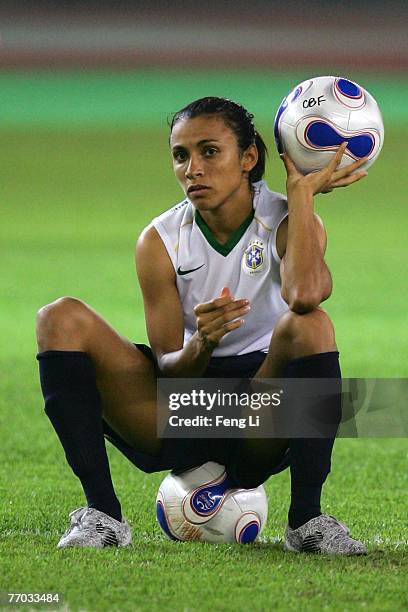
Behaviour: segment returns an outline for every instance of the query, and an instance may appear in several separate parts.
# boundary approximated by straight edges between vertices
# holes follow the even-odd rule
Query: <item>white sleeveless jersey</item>
[[[151,221],[163,241],[176,272],[177,286],[183,308],[184,318],[184,343],[196,332],[196,317],[193,310],[197,304],[210,301],[219,296],[223,287],[228,287],[236,299],[250,299],[251,310],[244,316],[245,322],[241,327],[225,335],[212,355],[216,357],[239,355],[255,351],[267,351],[276,321],[288,308],[280,293],[281,286],[279,268],[280,260],[276,248],[276,234],[280,223],[287,215],[287,205],[285,196],[270,191],[263,180],[254,184],[254,212],[224,245],[218,243],[188,198]]]

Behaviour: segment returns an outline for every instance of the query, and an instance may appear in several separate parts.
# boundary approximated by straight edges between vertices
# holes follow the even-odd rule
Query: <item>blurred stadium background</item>
[[[172,175],[167,148],[167,117],[187,102],[202,95],[215,94],[237,99],[252,111],[271,152],[267,177],[273,189],[284,191],[284,172],[274,150],[272,134],[273,117],[280,100],[297,82],[315,74],[341,74],[358,81],[375,95],[383,111],[387,143],[369,178],[351,189],[318,200],[318,208],[329,229],[328,257],[335,279],[335,292],[327,306],[336,323],[341,348],[345,346],[343,362],[346,375],[399,376],[408,370],[401,358],[407,347],[407,333],[404,329],[405,293],[402,284],[408,259],[403,234],[407,218],[402,168],[406,166],[408,40],[406,33],[408,6],[405,2],[323,2],[225,1],[199,3],[186,0],[143,2],[4,0],[0,6],[0,118],[3,208],[4,272],[1,303],[3,335],[9,339],[8,346],[35,350],[32,322],[37,308],[61,294],[75,294],[91,302],[125,334],[138,339],[144,337],[143,314],[133,272],[132,255],[135,238],[152,217],[180,199],[180,193]],[[19,316],[18,326],[10,325],[9,317]]]
[[[282,558],[279,541],[285,525],[289,486],[287,472],[273,479],[266,548],[240,549],[175,548],[162,540],[154,523],[153,502],[160,475],[145,477],[110,448],[114,479],[139,543],[133,549],[100,557],[92,554],[57,556],[54,546],[69,511],[83,502],[76,480],[69,472],[56,437],[43,413],[35,359],[34,315],[41,306],[62,295],[77,295],[92,305],[123,334],[139,342],[145,339],[143,311],[133,265],[134,243],[141,230],[156,215],[182,198],[172,173],[168,147],[167,117],[192,99],[211,94],[234,98],[250,108],[271,152],[266,176],[271,187],[279,192],[285,189],[285,173],[274,149],[272,128],[275,111],[282,97],[298,82],[316,74],[341,74],[359,82],[376,96],[384,115],[386,135],[384,151],[364,182],[317,199],[317,208],[329,230],[328,261],[334,277],[334,292],[326,306],[336,325],[344,376],[408,377],[408,332],[406,322],[407,221],[406,184],[408,125],[408,3],[401,1],[236,1],[200,2],[181,0],[148,2],[4,0],[0,3],[0,76],[1,260],[0,331],[3,343],[0,383],[0,493],[4,502],[0,509],[0,541],[3,589],[62,591],[73,609],[139,609],[195,609],[204,592],[218,592],[217,602],[229,602],[233,592],[235,609],[271,609],[319,610],[325,602],[334,610],[356,609],[360,604],[374,610],[403,609],[401,552],[406,489],[403,440],[339,440],[335,453],[336,470],[326,488],[325,511],[337,511],[377,552],[366,561],[357,560],[351,573],[341,559],[329,564],[329,580],[323,560]]]
[[[357,0],[340,4],[334,0],[310,0],[306,2],[287,0],[284,4],[276,0],[255,0],[250,3],[243,0],[211,0],[201,3],[190,0],[157,0],[153,2],[113,0],[47,0],[3,0],[0,10],[3,45],[1,63],[3,67],[81,68],[106,67],[129,68],[171,66],[179,69],[203,67],[208,68],[264,68],[278,70],[303,67],[360,69],[402,71],[408,67],[408,43],[406,35],[407,6],[405,1]]]

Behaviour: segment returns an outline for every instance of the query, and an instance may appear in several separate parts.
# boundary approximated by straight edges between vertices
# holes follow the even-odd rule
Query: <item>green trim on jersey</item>
[[[210,245],[219,253],[225,257],[229,254],[240,240],[251,223],[254,217],[254,208],[249,215],[244,221],[232,234],[226,243],[222,244],[218,242],[210,228],[200,214],[198,210],[195,211],[195,218],[197,225]]]

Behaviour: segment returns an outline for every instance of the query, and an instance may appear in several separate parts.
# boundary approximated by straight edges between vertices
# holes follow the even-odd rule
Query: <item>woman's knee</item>
[[[39,350],[75,348],[79,349],[89,327],[91,312],[84,302],[74,297],[61,297],[40,309],[37,314],[36,323],[36,331]]]
[[[280,319],[275,327],[274,334],[279,341],[291,347],[295,352],[298,351],[305,355],[336,350],[335,334],[334,327],[330,318],[326,312],[320,307],[310,312],[303,314],[298,314],[291,311],[286,312]]]

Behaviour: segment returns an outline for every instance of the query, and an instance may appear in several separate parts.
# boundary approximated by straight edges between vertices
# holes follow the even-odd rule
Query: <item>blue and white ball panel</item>
[[[235,538],[237,543],[241,543],[246,544],[254,542],[260,532],[261,524],[258,515],[254,513],[249,512],[240,517],[240,518],[237,522],[235,529]]]
[[[280,125],[281,119],[287,109],[291,105],[299,98],[305,94],[310,88],[313,84],[313,80],[308,80],[301,83],[284,98],[281,103],[277,111],[274,121],[274,134],[276,146],[279,153],[281,154],[285,152],[280,135]]]
[[[384,142],[384,127],[382,117],[377,104],[374,98],[366,92],[367,105],[357,113],[350,112],[350,114],[348,129],[352,134],[358,132],[362,125],[369,125],[370,127],[369,131],[375,138],[374,150],[370,156],[369,163],[364,167],[367,167],[375,161],[380,153]]]
[[[287,97],[290,102],[291,103],[295,102],[301,95],[303,96],[309,91],[313,84],[313,80],[308,79],[302,82],[298,85],[289,93]]]
[[[357,109],[361,108],[365,105],[366,101],[365,91],[360,86],[353,82],[344,78],[336,78],[333,84],[333,93],[336,99],[342,104],[351,109]]]
[[[321,147],[317,150],[306,140],[305,133],[307,126],[320,118],[312,115],[301,118],[295,126],[282,123],[281,128],[282,137],[285,142],[285,147],[287,152],[294,162],[299,171],[305,174],[324,167],[329,163],[333,156],[333,151],[339,146]],[[342,165],[346,165],[354,160],[351,156],[343,155]],[[347,125],[347,120],[343,120],[343,124],[345,129]]]
[[[239,543],[247,544],[254,542],[257,537],[259,533],[259,523],[255,521],[247,525],[242,530],[239,537]]]
[[[262,530],[267,521],[268,511],[268,506],[267,499],[264,487],[261,485],[254,489],[238,489],[234,495],[234,500],[244,515],[253,514],[257,517],[260,522],[260,529]]]
[[[169,539],[177,541],[180,540],[173,533],[170,527],[169,522],[164,505],[163,500],[158,497],[156,503],[156,514],[157,520],[160,526]]]
[[[336,150],[344,142],[348,142],[345,154],[354,160],[356,160],[366,157],[370,158],[377,152],[379,145],[379,135],[377,131],[372,129],[355,131],[341,129],[326,119],[318,117],[305,117],[299,121],[296,127],[296,134],[299,144],[314,151],[321,151]]]
[[[208,521],[218,513],[222,506],[229,492],[233,488],[233,484],[229,480],[224,472],[220,479],[202,485],[190,493],[184,498],[182,506],[184,515],[187,520],[194,524],[202,524]]]
[[[304,90],[305,89],[301,86],[303,85],[300,85],[296,87],[294,91],[291,95],[290,97],[290,101],[291,103],[295,101],[302,93]]]
[[[284,151],[281,140],[280,133],[280,120],[282,115],[286,109],[288,105],[287,98],[284,98],[279,107],[275,117],[274,124],[274,134],[276,146],[279,153],[281,155]]]

